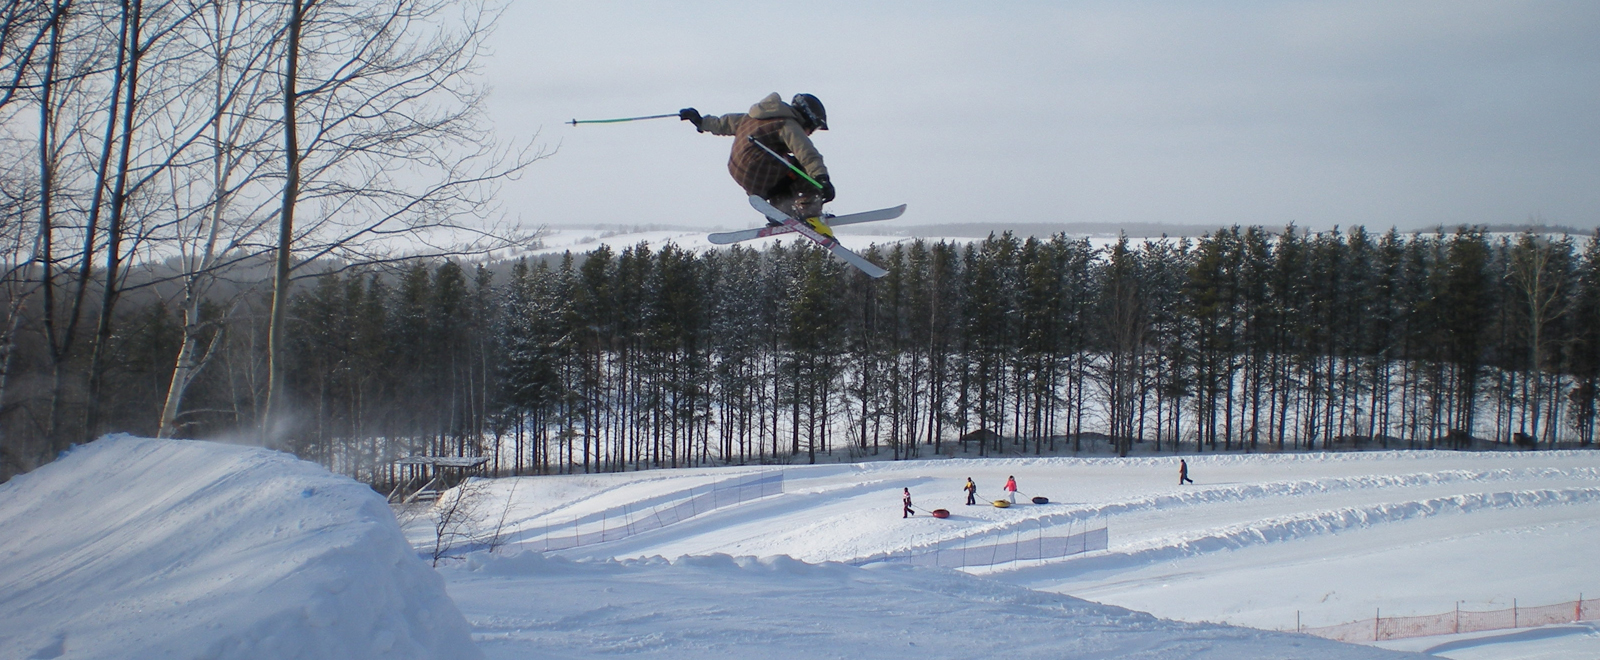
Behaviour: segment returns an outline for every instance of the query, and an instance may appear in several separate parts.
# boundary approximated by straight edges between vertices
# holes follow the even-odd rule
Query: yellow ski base
[[[818,233],[831,238],[836,238],[830,226],[823,221],[821,217],[815,217],[804,220],[810,227]]]

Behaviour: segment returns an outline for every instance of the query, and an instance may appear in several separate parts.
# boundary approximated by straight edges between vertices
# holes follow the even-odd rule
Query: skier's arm
[[[821,180],[828,176],[828,171],[824,163],[823,158],[810,139],[796,121],[786,121],[778,134],[809,176]]]
[[[733,136],[738,126],[749,117],[744,113],[731,113],[720,116],[706,116],[702,117],[698,126],[701,131],[723,136]]]

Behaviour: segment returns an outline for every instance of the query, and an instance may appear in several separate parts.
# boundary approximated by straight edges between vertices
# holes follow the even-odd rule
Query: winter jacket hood
[[[763,119],[782,118],[800,121],[801,117],[800,113],[790,105],[782,101],[778,93],[774,92],[752,106],[747,114],[754,119]]]

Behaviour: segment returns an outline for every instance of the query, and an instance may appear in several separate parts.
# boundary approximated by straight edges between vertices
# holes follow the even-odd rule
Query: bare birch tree
[[[275,176],[270,167],[270,144],[279,124],[268,116],[278,87],[270,69],[282,43],[282,9],[266,3],[212,2],[197,24],[211,67],[204,80],[212,111],[207,128],[208,172],[192,178],[187,186],[174,186],[174,207],[195,209],[174,225],[172,247],[177,253],[182,289],[179,307],[183,325],[183,338],[160,414],[158,435],[172,438],[180,429],[179,416],[185,392],[211,357],[223,334],[225,318],[206,318],[203,306],[208,300],[230,312],[242,293],[236,290],[228,300],[211,300],[217,281],[261,254],[261,235],[271,220],[271,197],[264,188]]]
[[[542,154],[504,149],[494,143],[482,123],[482,90],[471,75],[497,14],[476,0],[389,1],[376,3],[335,0],[290,0],[284,51],[284,182],[270,327],[268,405],[261,427],[270,443],[281,437],[290,423],[283,382],[288,291],[294,266],[329,258],[367,264],[408,258],[483,253],[532,238],[490,221],[492,192],[497,181],[516,175]]]
[[[1547,434],[1541,424],[1546,396],[1546,365],[1549,360],[1546,347],[1550,341],[1545,329],[1567,312],[1567,285],[1571,278],[1570,261],[1573,249],[1570,239],[1553,241],[1528,231],[1520,236],[1510,252],[1509,275],[1525,315],[1529,355],[1528,376],[1524,379],[1526,416],[1523,430],[1536,444],[1542,435],[1552,443],[1556,440],[1554,424]]]

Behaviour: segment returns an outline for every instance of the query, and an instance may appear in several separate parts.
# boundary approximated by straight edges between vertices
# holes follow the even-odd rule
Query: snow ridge
[[[1114,516],[1145,511],[1269,498],[1297,497],[1355,490],[1399,489],[1463,483],[1491,483],[1557,477],[1600,482],[1600,468],[1503,468],[1482,471],[1453,470],[1395,475],[1367,475],[1223,486],[1149,496],[1124,501],[1093,505],[1069,505],[1066,511],[995,522],[976,526],[964,534],[931,542],[911,543],[888,550],[887,554],[924,550],[951,543],[968,542],[1005,537],[1021,531],[1048,534],[1051,527],[1093,525]]]
[[[1477,493],[1361,507],[1350,507],[1270,518],[1256,522],[1226,526],[1196,535],[1173,537],[1135,545],[1111,554],[1082,558],[1065,565],[1075,573],[1161,562],[1206,553],[1302,539],[1312,536],[1448,514],[1456,514],[1488,509],[1526,508],[1600,502],[1600,488],[1567,488]]]
[[[277,451],[207,442],[110,436],[76,449],[52,463],[0,486],[0,640],[0,657],[305,659],[378,658],[480,658],[464,619],[445,593],[442,578],[419,561],[406,543],[386,502],[368,487]]]

